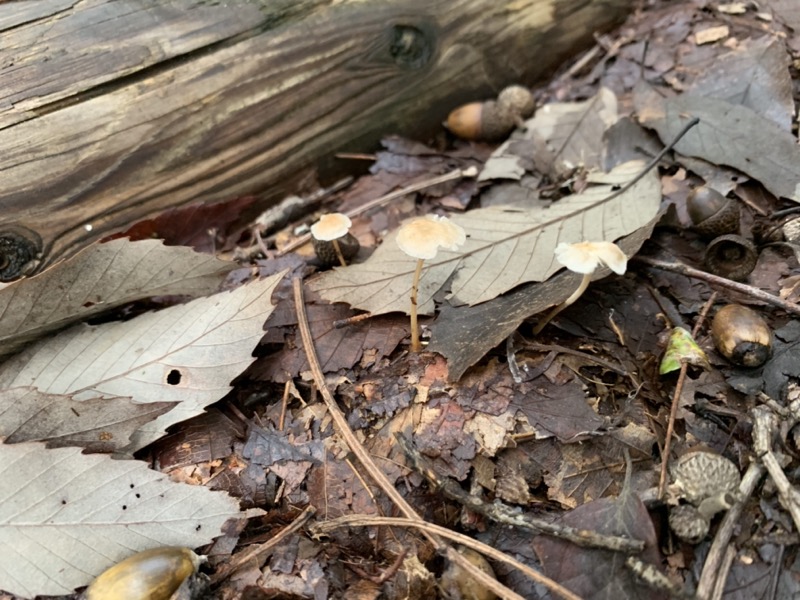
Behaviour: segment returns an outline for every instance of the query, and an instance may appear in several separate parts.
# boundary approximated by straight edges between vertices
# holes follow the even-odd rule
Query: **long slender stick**
[[[662,460],[658,491],[658,497],[663,498],[666,488],[667,476],[672,437],[683,387],[688,369],[688,363],[682,361],[680,372],[673,396],[662,456]],[[699,332],[708,313],[716,299],[717,293],[713,292],[705,304],[699,315],[692,332],[692,337],[695,338]]]
[[[740,283],[699,270],[684,264],[674,261],[668,261],[642,256],[636,256],[631,260],[661,269],[677,273],[715,285],[748,295],[754,298],[782,309],[791,314],[800,315],[800,305],[782,299],[753,286]]]

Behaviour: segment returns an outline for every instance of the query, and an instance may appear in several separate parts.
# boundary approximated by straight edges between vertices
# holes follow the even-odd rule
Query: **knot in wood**
[[[31,230],[20,226],[11,226],[0,230],[0,282],[6,282],[14,280],[32,271],[37,265],[41,254],[42,244],[40,236]]]
[[[395,63],[400,66],[412,69],[419,69],[426,65],[430,60],[433,54],[434,48],[433,36],[427,34],[420,28],[409,25],[393,25],[391,33],[390,53]]]

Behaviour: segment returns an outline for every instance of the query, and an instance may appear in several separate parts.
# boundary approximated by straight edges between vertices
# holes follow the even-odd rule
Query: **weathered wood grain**
[[[171,207],[198,201],[210,202],[258,192],[266,203],[288,191],[298,172],[328,163],[336,151],[369,151],[384,133],[415,135],[433,131],[456,102],[486,97],[510,82],[530,83],[590,42],[594,33],[617,22],[634,0],[350,0],[345,2],[244,0],[216,3],[198,0],[38,0],[0,3],[0,276],[10,280],[30,257],[14,255],[27,238],[41,237],[41,251],[35,262],[38,267],[68,255],[93,240]]]

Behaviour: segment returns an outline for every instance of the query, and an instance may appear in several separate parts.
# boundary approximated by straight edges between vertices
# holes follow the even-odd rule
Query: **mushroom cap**
[[[401,226],[396,237],[396,243],[405,254],[417,259],[433,259],[437,254],[440,247],[449,250],[457,250],[466,240],[466,234],[463,228],[444,217],[433,215],[428,215],[409,221]]]
[[[627,264],[627,256],[615,243],[606,241],[598,242],[580,242],[571,244],[561,243],[555,248],[555,256],[558,261],[570,270],[577,273],[586,274],[593,273],[601,262],[616,273],[621,275],[625,273]]]
[[[696,507],[687,504],[673,507],[670,511],[668,519],[670,527],[679,538],[684,541],[693,544],[699,543],[707,534],[710,528],[710,521],[701,514]]]
[[[740,472],[733,462],[715,452],[703,449],[696,449],[681,456],[672,468],[672,475],[684,498],[696,506],[708,498],[729,492],[735,494],[738,490],[741,480]]]
[[[342,237],[347,234],[352,224],[351,219],[347,216],[341,213],[331,213],[323,215],[310,229],[312,236],[316,239],[322,241],[331,241]]]

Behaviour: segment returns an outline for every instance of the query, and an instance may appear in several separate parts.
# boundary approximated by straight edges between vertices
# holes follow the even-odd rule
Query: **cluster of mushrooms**
[[[672,530],[681,540],[694,544],[698,543],[708,534],[712,518],[717,514],[728,509],[736,502],[741,478],[739,470],[733,462],[717,453],[705,448],[695,448],[682,455],[673,466],[671,470],[678,498],[686,502],[671,508],[669,515],[669,523]]]

